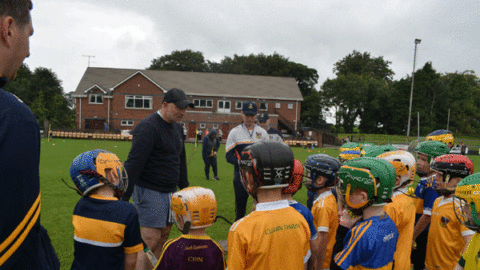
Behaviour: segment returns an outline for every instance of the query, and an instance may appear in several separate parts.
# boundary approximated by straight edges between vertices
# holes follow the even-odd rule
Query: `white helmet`
[[[402,150],[393,151],[382,153],[376,157],[390,162],[395,166],[394,162],[399,162],[403,164],[406,168],[408,174],[402,174],[400,181],[397,185],[394,186],[394,189],[397,189],[411,183],[414,179],[416,171],[416,163],[415,158],[410,152]]]

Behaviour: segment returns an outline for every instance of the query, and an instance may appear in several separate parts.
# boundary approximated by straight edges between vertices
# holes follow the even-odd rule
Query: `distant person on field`
[[[70,168],[70,174],[71,178],[82,197],[76,205],[73,214],[74,240],[74,259],[71,270],[86,269],[90,270],[99,269],[122,269],[131,270],[135,269],[138,252],[143,250],[137,211],[132,204],[119,200],[126,189],[128,184],[128,179],[121,162],[115,154],[104,150],[97,149],[80,154],[74,159]]]
[[[2,192],[0,199],[0,269],[13,269],[17,270],[30,269],[59,269],[60,265],[52,246],[47,232],[40,223],[40,213],[41,209],[39,168],[40,156],[40,131],[37,119],[30,109],[14,95],[4,90],[5,85],[15,79],[17,71],[26,57],[30,56],[29,39],[33,32],[31,16],[32,4],[31,0],[0,0],[0,7],[0,136],[0,185]]]
[[[175,215],[175,221],[178,228],[182,231],[183,235],[167,241],[163,249],[158,262],[154,269],[157,270],[222,270],[226,268],[224,252],[220,245],[206,234],[205,229],[213,224],[216,218],[217,204],[215,196],[212,190],[201,187],[189,187],[173,194],[172,198],[171,209]]]
[[[271,141],[283,142],[284,140],[282,133],[278,130],[272,127],[271,126],[271,120],[268,114],[267,113],[263,113],[258,116],[258,122],[260,126],[266,130],[269,135],[270,142]]]
[[[255,270],[260,269],[291,270],[304,270],[310,255],[310,243],[311,233],[307,222],[303,216],[292,207],[289,207],[288,201],[282,199],[282,190],[287,187],[292,179],[292,173],[294,165],[294,157],[291,148],[283,143],[273,142],[259,142],[244,148],[240,154],[239,165],[241,172],[241,181],[247,191],[258,203],[255,211],[237,221],[231,226],[228,236],[228,257],[227,261],[228,269],[238,270],[243,269]]]
[[[218,140],[216,130],[212,128],[204,138],[202,142],[202,156],[204,161],[205,167],[205,172],[206,180],[210,180],[209,177],[210,168],[211,166],[214,174],[213,179],[215,180],[219,180],[217,170],[217,153],[220,146],[219,138]]]

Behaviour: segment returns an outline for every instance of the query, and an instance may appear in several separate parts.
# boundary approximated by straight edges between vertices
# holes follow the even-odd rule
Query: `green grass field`
[[[124,141],[103,141],[63,139],[55,139],[48,141],[42,138],[40,169],[42,200],[41,222],[48,231],[61,264],[61,269],[69,269],[73,260],[73,236],[72,215],[74,207],[80,197],[76,192],[65,186],[61,179],[65,180],[69,185],[74,186],[68,172],[72,161],[79,154],[86,151],[96,149],[104,149],[117,154],[122,161],[126,160],[132,142]],[[220,148],[218,156],[218,175],[221,181],[206,181],[204,174],[204,165],[201,155],[201,144],[194,153],[194,144],[186,144],[187,160],[194,154],[188,166],[188,174],[190,186],[201,186],[212,189],[216,195],[218,207],[217,214],[223,216],[232,221],[234,220],[233,166],[225,161],[224,144]],[[324,153],[337,157],[340,151],[332,149],[312,149],[293,148],[294,156],[303,163],[308,156],[317,153]],[[230,225],[220,219],[211,227],[207,229],[207,233],[215,240],[227,239],[228,232]],[[298,201],[306,205],[306,189],[302,188],[294,197]],[[181,234],[174,225],[169,238],[175,237]],[[250,210],[251,198],[246,210]]]

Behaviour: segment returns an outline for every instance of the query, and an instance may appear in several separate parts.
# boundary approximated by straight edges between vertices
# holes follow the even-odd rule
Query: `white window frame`
[[[200,123],[200,129],[206,129],[206,124],[204,123]]]
[[[95,93],[93,94],[89,94],[89,104],[103,104],[103,94]],[[95,102],[92,102],[91,99],[94,95],[95,99]],[[101,102],[98,102],[98,99],[101,98]]]
[[[242,110],[243,104],[243,102],[241,101],[236,101],[235,109],[238,110]]]
[[[260,102],[259,107],[259,111],[268,111],[268,102]],[[265,103],[265,109],[263,109],[261,108],[263,103],[264,105]]]
[[[220,113],[230,113],[231,111],[231,104],[232,102],[228,100],[218,100],[217,105],[217,112]],[[229,103],[229,108],[227,109],[225,109],[225,104],[228,103]],[[222,102],[223,104],[223,108],[220,108],[220,103]]]
[[[216,129],[218,129],[218,124],[213,124],[213,128]]]
[[[289,103],[288,105],[288,109],[293,109],[293,103]]]
[[[152,96],[134,95],[126,95],[125,98],[125,108],[128,109],[150,109],[150,111],[153,107],[153,98]],[[142,100],[142,101],[146,100],[150,100],[149,105],[150,103],[150,107],[146,108],[147,107],[143,107],[141,108],[135,107],[136,101],[137,100]],[[134,106],[132,107],[127,107],[128,100],[132,98],[133,96],[133,102]],[[144,105],[143,101],[142,104]]]
[[[194,99],[194,104],[195,108],[213,108],[213,100],[199,99]],[[206,103],[203,106],[201,105],[202,101]],[[210,105],[207,104],[210,103]]]
[[[134,121],[132,120],[121,120],[121,126],[132,126],[134,125]]]
[[[281,107],[281,103],[276,103],[275,106],[276,109],[280,109]]]

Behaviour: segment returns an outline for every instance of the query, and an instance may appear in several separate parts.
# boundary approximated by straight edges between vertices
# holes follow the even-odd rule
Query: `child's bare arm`
[[[134,270],[136,265],[137,257],[137,252],[133,253],[126,253],[125,256],[125,270]]]

